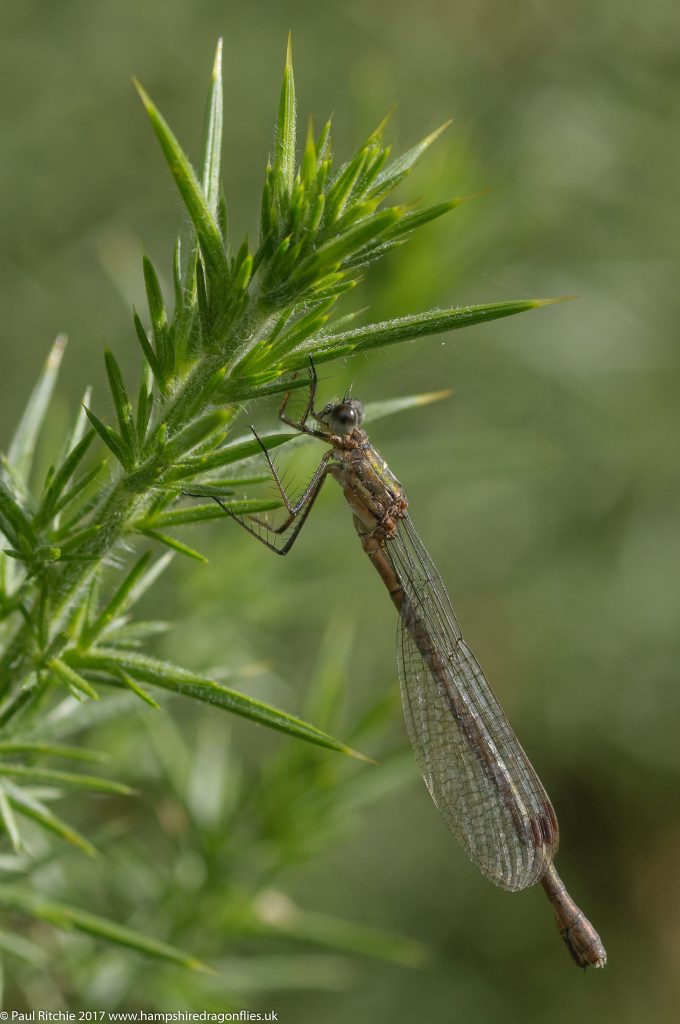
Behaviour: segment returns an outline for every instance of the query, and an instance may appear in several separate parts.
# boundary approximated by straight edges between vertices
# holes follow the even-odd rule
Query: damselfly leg
[[[328,432],[315,428],[310,427],[306,424],[310,417],[318,421],[319,416],[314,407],[318,384],[318,378],[313,360],[310,356],[309,361],[309,390],[305,408],[299,420],[294,419],[287,414],[288,403],[291,395],[291,391],[286,392],[279,413],[279,419],[287,425],[301,432],[325,440],[329,437]]]
[[[256,515],[251,515],[246,518],[233,513],[219,495],[209,495],[218,505],[246,531],[269,549],[280,555],[286,555],[291,549],[301,530],[326,478],[328,463],[332,455],[332,449],[325,453],[301,496],[294,502],[290,499],[270,452],[257,433],[255,427],[251,425],[251,430],[267,461],[271,474],[288,514],[284,521],[276,526]],[[313,362],[310,357],[309,390],[304,409],[299,421],[289,417],[286,412],[291,392],[286,393],[279,412],[281,421],[301,432],[325,439],[328,433],[307,426],[308,418],[315,418],[314,404],[318,380]],[[290,534],[283,540],[285,535],[292,527]],[[191,497],[190,492],[184,492]]]
[[[312,477],[300,498],[294,504],[290,500],[269,452],[251,425],[251,429],[263,452],[274,480],[288,513],[286,518],[279,526],[274,526],[257,516],[249,516],[249,520],[266,531],[264,535],[242,517],[232,516],[238,524],[268,548],[280,555],[285,555],[290,551],[302,528],[319,494],[327,475],[327,466],[332,454],[330,450],[324,454]],[[270,540],[265,534],[282,537],[292,526],[292,531],[281,546],[274,540]],[[216,495],[215,500],[225,509],[224,504]]]

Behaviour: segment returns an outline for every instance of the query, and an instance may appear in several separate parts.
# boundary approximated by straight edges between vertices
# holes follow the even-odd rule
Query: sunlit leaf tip
[[[220,35],[217,42],[215,54],[212,71],[212,79],[213,83],[219,83],[221,79],[222,73],[223,43],[223,39]]]
[[[68,336],[64,333],[60,333],[56,337],[51,350],[48,356],[47,363],[48,370],[55,370],[58,368],[64,353],[68,340]]]
[[[447,388],[441,390],[430,392],[422,393],[413,397],[414,406],[422,406],[442,400],[451,396],[454,392],[452,388]]]
[[[409,149],[386,164],[377,176],[370,192],[374,195],[381,196],[390,191],[404,179],[408,176],[423,154],[439,137],[444,132],[451,122],[447,121]]]
[[[577,300],[580,296],[576,295],[564,295],[566,296],[551,297],[543,299],[537,299],[527,303],[532,308],[539,308],[564,302]]]
[[[153,104],[149,95],[146,91],[144,87],[136,76],[132,76],[132,84],[140,97],[148,113],[151,112],[154,108]]]
[[[338,753],[342,753],[355,759],[374,766],[379,766],[380,762],[347,745],[342,745],[336,748]]]
[[[371,133],[367,140],[369,143],[374,142],[378,142],[381,140],[388,125],[392,121],[398,105],[394,104]]]
[[[453,389],[444,389],[439,391],[406,396],[368,403],[365,407],[365,423],[371,423],[380,419],[399,414],[410,409],[421,407],[446,398],[453,394]]]
[[[435,142],[450,126],[453,122],[452,117],[444,122],[421,141],[420,145],[423,151]]]

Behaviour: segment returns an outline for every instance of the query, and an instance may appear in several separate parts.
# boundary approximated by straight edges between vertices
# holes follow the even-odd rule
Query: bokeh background
[[[448,401],[375,424],[374,439],[408,489],[415,521],[447,583],[465,630],[556,804],[562,828],[561,873],[606,940],[611,964],[584,977],[569,963],[540,890],[510,896],[494,889],[471,868],[437,816],[408,756],[393,699],[383,737],[368,752],[387,755],[394,769],[376,786],[369,767],[352,770],[353,797],[330,829],[325,806],[305,803],[306,776],[337,772],[330,753],[309,762],[246,722],[173,704],[164,724],[150,726],[136,713],[95,729],[95,739],[144,793],[135,809],[83,802],[79,822],[108,831],[107,859],[93,867],[56,854],[35,885],[230,963],[223,979],[196,977],[86,942],[39,935],[51,954],[29,968],[8,956],[4,970],[8,1006],[128,1009],[274,1008],[282,1021],[374,1022],[422,1020],[635,1022],[677,1020],[680,941],[678,782],[680,563],[678,444],[678,308],[680,12],[671,0],[575,2],[397,0],[232,4],[208,0],[98,3],[3,0],[0,16],[0,297],[2,312],[1,434],[4,445],[53,335],[62,329],[71,336],[54,424],[58,428],[90,382],[103,397],[102,346],[111,346],[131,374],[137,359],[129,305],[142,305],[141,246],[167,274],[181,210],[129,78],[139,76],[192,154],[197,155],[206,86],[216,38],[225,36],[225,187],[236,235],[256,231],[261,174],[271,143],[287,31],[292,28],[300,112],[318,123],[334,110],[335,150],[341,158],[397,103],[390,130],[397,146],[407,147],[451,116],[455,123],[415,173],[404,194],[434,201],[490,187],[492,192],[436,223],[370,273],[350,301],[376,319],[440,305],[573,293],[578,301],[324,368],[327,396],[354,381],[355,393],[372,400],[451,386]],[[334,676],[344,715],[332,724],[342,735],[374,700],[396,692],[393,610],[359,548],[340,493],[329,485],[292,557],[278,561],[229,525],[193,532],[187,539],[211,556],[209,567],[175,564],[152,600],[154,614],[176,623],[156,649],[202,671],[227,671],[236,686],[295,711],[307,711],[320,671]],[[245,937],[224,923],[233,916],[233,854],[222,853],[221,836],[249,835],[248,793],[259,793],[258,815],[277,770],[276,807],[256,836],[260,858],[273,843],[279,868],[290,835],[290,860],[265,900],[291,899],[311,913],[307,935]],[[392,958],[379,934],[333,931],[335,916],[418,941],[427,952],[423,959],[406,942]],[[187,791],[211,805],[186,824]],[[209,840],[191,834],[197,818],[209,823]],[[257,424],[273,423],[273,409],[256,407]],[[236,776],[245,794],[234,816]]]

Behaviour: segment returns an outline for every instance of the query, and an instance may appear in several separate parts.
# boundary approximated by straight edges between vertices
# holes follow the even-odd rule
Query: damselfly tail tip
[[[574,962],[583,969],[590,967],[599,968],[605,968],[607,961],[606,951],[598,935],[588,920],[584,918],[582,923],[560,930],[564,941]]]
[[[540,881],[554,910],[558,929],[575,963],[582,968],[592,967],[603,968],[607,962],[606,951],[597,931],[569,895],[552,863]]]

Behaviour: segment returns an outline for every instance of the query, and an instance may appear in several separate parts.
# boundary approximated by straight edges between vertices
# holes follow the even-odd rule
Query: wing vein
[[[549,798],[514,733],[477,660],[465,642],[442,581],[407,515],[399,521],[397,532],[385,542],[385,549],[404,594],[399,620],[397,645],[400,682],[407,729],[428,790],[450,828],[462,843],[471,859],[487,877],[504,889],[522,889],[539,880],[557,851],[558,825]]]

